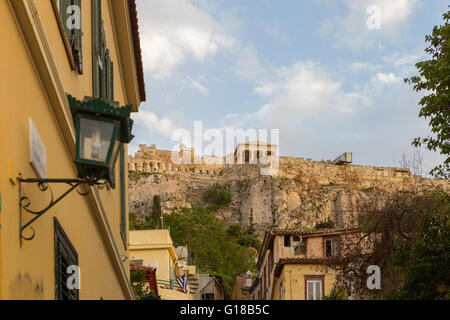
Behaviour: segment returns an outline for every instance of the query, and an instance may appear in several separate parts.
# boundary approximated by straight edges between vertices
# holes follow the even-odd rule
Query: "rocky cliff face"
[[[171,213],[176,207],[190,207],[194,205],[205,205],[202,198],[204,192],[215,184],[228,187],[232,194],[232,201],[230,205],[217,211],[217,215],[225,220],[227,224],[240,223],[244,228],[248,227],[252,215],[257,234],[262,235],[268,227],[288,228],[312,228],[319,222],[331,220],[339,227],[348,227],[353,225],[362,201],[375,193],[388,193],[401,189],[410,189],[418,185],[432,185],[444,182],[413,176],[408,169],[371,167],[348,165],[340,166],[325,162],[315,162],[298,158],[280,157],[278,171],[270,176],[260,175],[260,165],[186,165],[176,166],[153,159],[152,162],[130,157],[129,210],[144,216],[151,213],[154,195],[160,196],[163,213]],[[143,161],[140,166],[135,165],[138,161]]]

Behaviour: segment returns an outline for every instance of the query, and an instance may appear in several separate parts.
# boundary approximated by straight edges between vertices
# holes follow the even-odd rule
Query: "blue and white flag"
[[[183,274],[177,281],[180,287],[183,292],[183,293],[187,293],[187,283],[186,274]]]

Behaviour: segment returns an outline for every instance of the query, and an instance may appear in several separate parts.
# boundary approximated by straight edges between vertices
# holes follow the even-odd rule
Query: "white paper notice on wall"
[[[42,141],[38,131],[35,126],[31,118],[29,119],[30,137],[30,163],[35,172],[39,178],[47,178],[47,159],[46,150],[45,146]]]

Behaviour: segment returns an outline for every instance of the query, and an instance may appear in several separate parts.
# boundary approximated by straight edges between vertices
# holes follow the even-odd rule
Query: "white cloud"
[[[405,65],[414,65],[418,60],[424,56],[424,54],[422,53],[407,54],[403,54],[403,55],[398,52],[395,52],[395,53],[389,56],[383,57],[383,61],[390,63],[395,67],[397,68],[401,67]]]
[[[246,80],[258,81],[265,70],[261,65],[259,57],[257,52],[251,44],[247,46],[239,49],[236,56],[235,74],[240,77]]]
[[[392,73],[377,73],[377,75],[373,78],[372,79],[379,82],[383,84],[388,84],[399,83],[401,82],[401,78]]]
[[[144,127],[152,132],[156,132],[170,138],[174,129],[173,121],[169,118],[160,118],[152,112],[143,110],[141,110],[137,113],[132,115],[133,120],[138,124],[143,125]]]
[[[273,73],[274,81],[267,81],[254,89],[254,93],[270,98],[270,102],[260,109],[257,114],[258,117],[279,117],[294,112],[298,115],[307,115],[316,114],[321,112],[344,113],[352,112],[356,106],[356,102],[359,98],[359,93],[347,93],[342,90],[340,81],[332,79],[326,69],[315,63],[311,62],[298,62],[291,66],[280,68]]]
[[[190,86],[198,91],[203,95],[207,96],[209,93],[209,92],[208,88],[198,81],[195,80],[189,77],[188,76],[188,81]]]
[[[352,62],[350,65],[350,69],[351,71],[356,73],[365,72],[372,72],[380,69],[381,67],[382,69],[382,65],[377,64],[377,65],[372,64],[363,62]]]
[[[403,27],[418,6],[420,0],[344,0],[347,10],[347,14],[343,16],[333,16],[322,23],[322,34],[327,35],[332,35],[337,46],[349,46],[356,49],[363,49],[378,45],[377,42],[381,40],[401,40],[404,35]],[[380,15],[380,29],[374,29],[372,30],[367,27],[367,22],[371,15],[366,11],[370,6],[375,6],[379,9]],[[328,5],[337,5],[333,2],[327,1]]]
[[[184,0],[138,0],[141,41],[145,69],[150,72],[153,78],[166,78],[170,76],[173,69],[189,58],[202,62],[206,57],[215,55],[219,49],[231,49],[234,44],[234,39],[228,35],[220,21],[216,21],[206,10],[204,2]]]
[[[271,22],[266,24],[265,29],[266,33],[274,40],[282,43],[286,45],[288,45],[292,44],[290,38],[287,33],[283,31],[279,21],[275,20]]]
[[[254,89],[254,93],[260,95],[264,102],[260,108],[253,113],[233,114],[226,118],[229,124],[224,127],[248,129],[253,128],[280,129],[280,150],[283,155],[310,157],[317,160],[324,159],[332,159],[342,152],[349,151],[354,152],[355,163],[371,165],[389,165],[396,166],[401,155],[402,148],[408,147],[416,135],[421,135],[428,130],[425,122],[417,117],[419,109],[417,103],[421,98],[402,82],[400,77],[394,72],[376,72],[373,77],[346,91],[345,80],[338,77],[339,73],[312,62],[298,62],[290,66],[283,67],[271,72],[271,80],[263,80]]]
[[[399,74],[403,77],[408,77],[417,72],[415,65],[420,60],[426,59],[426,55],[423,52],[419,53],[412,53],[400,54],[399,52],[395,52],[395,53],[389,56],[383,57],[383,61],[387,64],[391,65],[392,67],[396,69]]]

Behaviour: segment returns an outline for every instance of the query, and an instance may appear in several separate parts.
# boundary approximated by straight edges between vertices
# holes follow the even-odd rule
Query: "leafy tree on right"
[[[435,176],[446,179],[450,177],[450,27],[449,23],[450,15],[450,10],[443,14],[444,24],[439,26],[435,26],[431,35],[428,35],[424,38],[429,45],[425,50],[431,56],[430,60],[423,61],[416,64],[419,74],[410,78],[403,79],[406,83],[413,84],[414,91],[419,92],[425,90],[426,94],[419,103],[421,107],[419,116],[429,120],[429,124],[433,135],[423,138],[419,137],[413,141],[413,145],[417,147],[425,145],[427,149],[434,151],[438,151],[446,157],[444,163],[434,168],[430,173]]]

